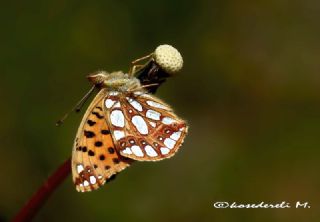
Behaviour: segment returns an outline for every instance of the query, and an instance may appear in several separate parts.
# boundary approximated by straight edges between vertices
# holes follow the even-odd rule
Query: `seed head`
[[[170,45],[161,45],[156,48],[156,49],[153,55],[155,61],[163,70],[169,74],[174,74],[181,70],[183,65],[183,59],[181,55],[177,49]]]

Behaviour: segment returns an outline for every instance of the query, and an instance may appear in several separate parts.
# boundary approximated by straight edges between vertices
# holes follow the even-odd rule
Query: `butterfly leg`
[[[145,66],[145,64],[141,65],[142,64],[137,64],[140,62],[144,60],[150,59],[152,57],[153,53],[151,53],[147,55],[137,59],[131,62],[131,67],[129,71],[129,75],[132,76],[136,73],[137,70],[143,68],[141,67]]]
[[[141,69],[144,65],[134,65],[130,68],[129,75],[132,76],[137,72],[137,70]]]
[[[143,86],[133,88],[133,87],[128,89],[128,92],[132,93],[137,91],[141,91],[142,89],[150,87],[159,85],[159,83],[151,83],[153,84],[141,85]]]

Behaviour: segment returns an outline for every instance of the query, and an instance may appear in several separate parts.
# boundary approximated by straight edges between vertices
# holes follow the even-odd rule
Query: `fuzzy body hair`
[[[89,81],[100,88],[105,88],[109,91],[115,91],[124,92],[132,90],[141,88],[141,86],[140,81],[136,78],[120,71],[116,71],[114,72],[108,73],[104,71],[100,71],[95,73],[88,76]]]

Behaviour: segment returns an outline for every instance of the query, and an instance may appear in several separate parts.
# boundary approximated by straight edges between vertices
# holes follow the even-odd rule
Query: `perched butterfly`
[[[72,169],[73,179],[77,190],[82,192],[94,190],[100,187],[113,175],[121,171],[130,165],[134,160],[143,161],[158,161],[173,156],[182,144],[187,132],[187,125],[183,120],[176,116],[170,106],[154,96],[148,93],[146,89],[134,75],[135,73],[134,68],[128,75],[120,71],[109,73],[101,71],[87,77],[94,85],[99,87],[100,91],[89,106],[83,118],[78,130],[75,140],[72,155]],[[168,72],[174,72],[181,69],[182,65],[182,58],[175,48],[167,45],[163,45],[158,47],[151,57],[163,69]],[[176,58],[177,55],[181,57]]]

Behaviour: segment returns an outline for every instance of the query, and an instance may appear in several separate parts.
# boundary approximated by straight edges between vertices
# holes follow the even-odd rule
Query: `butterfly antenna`
[[[71,112],[75,111],[76,113],[80,112],[83,106],[89,98],[94,91],[96,87],[95,84],[84,96],[75,106],[60,119],[56,122],[56,126],[58,126],[62,125],[65,120],[69,115]]]

